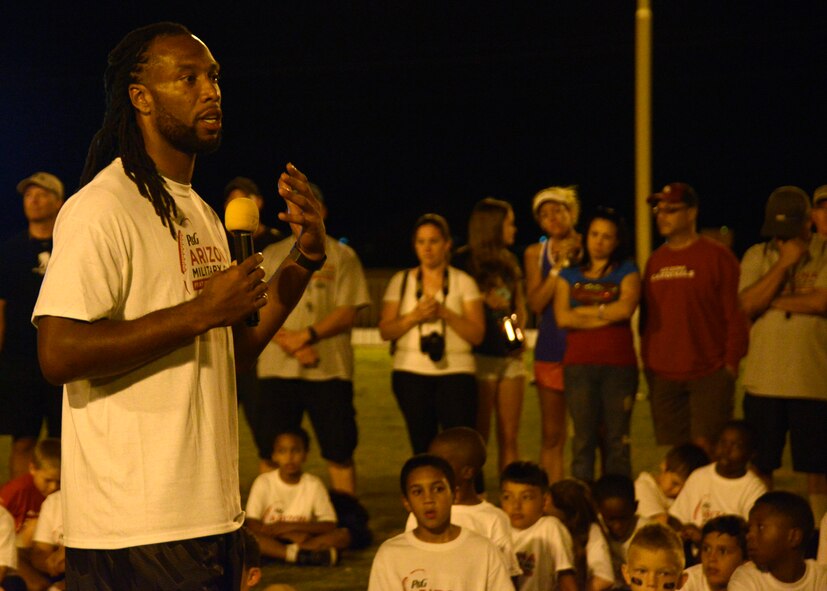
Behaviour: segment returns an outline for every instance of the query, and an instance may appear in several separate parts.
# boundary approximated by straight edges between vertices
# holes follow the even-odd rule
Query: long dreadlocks
[[[148,199],[153,206],[163,225],[168,227],[173,238],[177,238],[172,222],[177,216],[177,207],[153,161],[147,153],[129,96],[129,85],[140,81],[139,77],[148,61],[147,49],[151,41],[159,37],[191,35],[190,31],[182,25],[170,22],[160,22],[134,30],[126,35],[108,56],[108,64],[104,76],[104,84],[106,95],[106,110],[102,126],[91,141],[80,183],[81,188],[91,181],[97,173],[110,163],[115,157],[120,156],[127,176],[135,183],[141,195]]]

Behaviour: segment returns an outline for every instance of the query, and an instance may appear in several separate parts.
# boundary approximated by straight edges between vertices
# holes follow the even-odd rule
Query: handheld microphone
[[[254,253],[253,234],[259,225],[259,211],[253,199],[239,197],[230,201],[225,208],[225,226],[233,238],[234,253],[239,264]],[[246,326],[258,326],[260,317],[257,309],[246,320]]]

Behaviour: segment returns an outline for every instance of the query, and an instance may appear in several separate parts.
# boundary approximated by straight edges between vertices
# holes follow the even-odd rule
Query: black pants
[[[440,427],[444,429],[460,426],[476,428],[476,417],[478,398],[475,377],[471,374],[424,375],[395,370],[392,374],[392,387],[399,407],[405,420],[414,454],[426,452],[431,441],[439,431]]]
[[[227,534],[112,550],[97,550],[66,548],[66,591],[236,591],[240,588],[243,566],[243,544],[240,529]]]

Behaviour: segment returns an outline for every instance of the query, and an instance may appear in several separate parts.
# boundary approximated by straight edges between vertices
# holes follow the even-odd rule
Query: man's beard
[[[193,154],[210,154],[217,150],[221,142],[221,130],[206,139],[198,136],[195,126],[188,126],[167,111],[162,105],[158,102],[157,119],[158,129],[162,136],[176,149],[183,152]]]

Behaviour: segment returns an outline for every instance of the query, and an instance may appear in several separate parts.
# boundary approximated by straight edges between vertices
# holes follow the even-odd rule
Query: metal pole
[[[652,173],[651,126],[652,122],[651,109],[651,100],[652,28],[652,13],[649,0],[638,0],[635,16],[636,32],[635,58],[636,62],[635,73],[635,207],[636,245],[637,261],[642,273],[646,261],[650,255],[652,246],[650,210],[646,200],[651,193]]]

